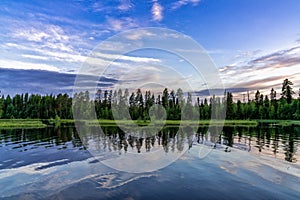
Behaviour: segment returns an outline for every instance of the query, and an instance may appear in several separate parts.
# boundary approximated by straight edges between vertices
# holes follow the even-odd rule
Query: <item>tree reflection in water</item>
[[[224,127],[221,132],[217,127],[199,126],[201,127],[188,126],[165,126],[162,130],[158,131],[151,127],[145,128],[141,131],[133,130],[125,132],[117,126],[101,126],[102,132],[98,133],[96,128],[92,126],[82,126],[80,132],[85,133],[80,135],[75,127],[70,127],[35,129],[6,129],[0,130],[0,148],[8,148],[15,149],[21,152],[42,147],[48,148],[58,146],[61,150],[70,148],[71,144],[73,148],[84,149],[93,149],[103,152],[113,152],[120,155],[126,153],[150,153],[162,148],[165,153],[172,152],[183,152],[186,146],[191,149],[195,144],[207,145],[212,147],[224,145],[246,151],[259,154],[265,154],[292,162],[299,162],[300,126],[273,126],[266,124],[262,124],[256,127],[238,127]]]
[[[207,145],[211,147],[219,147],[223,145],[259,154],[265,154],[292,162],[299,162],[299,156],[297,152],[297,148],[300,144],[300,127],[289,126],[287,127],[280,126],[272,127],[266,124],[255,127],[239,126],[226,126],[220,131],[219,127],[198,126],[200,127],[188,126],[166,126],[155,134],[153,135],[154,130],[150,127],[143,129],[142,131],[132,130],[126,133],[119,128],[110,126],[106,127],[101,127],[104,133],[100,134],[94,134],[93,127],[90,127],[89,134],[82,136],[82,141],[85,145],[91,138],[94,142],[97,139],[102,142],[99,150],[108,151],[119,151],[119,154],[125,153],[129,151],[136,153],[145,153],[157,150],[158,148],[162,148],[166,153],[175,151],[180,152],[184,150],[184,145],[188,145],[188,148],[192,148],[196,144]]]

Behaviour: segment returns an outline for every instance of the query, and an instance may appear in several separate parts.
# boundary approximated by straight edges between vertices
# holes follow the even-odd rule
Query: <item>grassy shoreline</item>
[[[206,120],[192,121],[188,120],[184,121],[176,120],[167,120],[165,121],[158,121],[154,122],[154,125],[159,125],[164,124],[168,126],[186,125],[197,126],[206,126],[210,125],[219,126],[256,126],[262,123],[267,123],[273,125],[287,126],[292,125],[300,125],[300,121],[292,120],[224,120],[226,121],[218,120]],[[61,119],[57,120],[49,119],[0,119],[0,128],[43,128],[49,126],[63,126],[74,125],[75,120],[69,119]],[[80,120],[79,122],[85,124],[89,126],[95,126],[99,125],[106,126],[114,126],[118,124],[127,125],[131,125],[132,121],[124,120],[117,120],[119,121],[111,120],[104,120]],[[132,122],[136,125],[144,126],[149,125],[151,121],[138,120]]]
[[[43,128],[49,126],[60,126],[73,125],[76,120],[68,119],[62,119],[56,120],[50,119],[44,120],[46,119],[0,119],[0,128]],[[258,123],[254,120],[228,120],[224,121],[218,120],[207,120],[193,121],[185,120],[187,121],[173,120],[168,120],[164,121],[157,121],[153,123],[157,125],[163,124],[172,126],[173,125],[192,125],[197,126],[195,125],[203,126],[212,125],[219,126],[224,125],[229,126],[233,126],[237,125],[242,126],[256,126]],[[84,123],[89,126],[103,125],[104,126],[114,126],[118,124],[126,125],[131,123],[132,125],[132,121],[124,120],[117,120],[119,121],[111,120],[80,120],[79,123]],[[149,125],[150,121],[139,120],[135,120],[133,123],[137,125],[144,126]]]
[[[258,123],[267,123],[273,125],[287,126],[294,125],[300,125],[300,120],[257,120]]]
[[[0,119],[0,128],[44,128],[48,126],[41,121],[42,120],[36,119]]]
[[[157,121],[153,123],[158,125],[162,124],[169,125],[188,125],[197,126],[195,125],[202,126],[212,125],[219,126],[225,125],[228,126],[242,125],[251,126],[255,126],[258,124],[257,121],[249,120],[228,120],[224,121],[220,120],[202,120],[198,121],[182,120],[184,121],[176,120],[168,120],[164,121]],[[124,124],[124,125],[128,124],[132,124],[132,122],[125,120],[116,121],[112,120],[100,120],[96,121],[88,121],[87,124],[90,125],[98,125],[96,124],[105,125],[109,125]],[[135,120],[133,123],[141,126],[145,126],[150,124],[150,121],[146,121]]]

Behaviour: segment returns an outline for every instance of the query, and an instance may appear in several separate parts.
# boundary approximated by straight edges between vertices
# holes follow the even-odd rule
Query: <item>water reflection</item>
[[[67,143],[71,141],[72,143],[72,148],[82,147],[81,141],[74,127],[66,127],[62,128],[55,128],[33,129],[0,129],[0,148],[4,148],[8,150],[11,149],[16,149],[21,152],[37,148],[40,146],[47,148],[58,146],[62,148],[67,148]]]
[[[100,151],[118,151],[120,154],[129,152],[142,153],[154,151],[161,147],[166,153],[176,151],[180,152],[184,150],[184,145],[188,143],[192,145],[193,136],[196,130],[191,127],[165,127],[156,134],[150,134],[154,130],[151,127],[143,129],[140,133],[139,131],[133,129],[128,134],[118,127],[106,126],[108,127],[102,127],[102,132],[98,133],[96,127],[81,127],[85,129],[79,131],[84,133],[81,138],[84,145],[89,148],[89,146],[94,145],[93,148],[94,148],[96,144],[96,149]]]
[[[223,136],[224,142],[222,143],[231,147],[235,147],[244,150],[250,151],[254,153],[264,154],[283,159],[290,162],[299,162],[300,157],[299,153],[300,137],[300,127],[296,126],[279,126],[273,127],[267,124],[263,124],[256,127],[224,127],[223,132]]]
[[[286,160],[286,161],[300,163],[299,149],[300,143],[300,126],[272,126],[265,124],[255,127],[224,127],[221,133],[217,127],[211,127],[209,130],[207,126],[199,127],[177,127],[179,126],[166,127],[154,134],[151,128],[145,129],[141,132],[133,130],[126,133],[118,127],[112,126],[106,126],[102,127],[103,132],[100,134],[95,131],[95,127],[86,127],[85,134],[80,138],[75,128],[71,127],[52,128],[50,127],[42,129],[4,129],[0,130],[0,150],[1,154],[0,167],[4,165],[5,159],[19,152],[31,152],[37,149],[52,149],[59,150],[72,149],[83,150],[86,148],[94,148],[102,152],[113,152],[119,155],[128,153],[150,153],[162,149],[165,153],[180,152],[184,151],[186,146],[193,149],[193,145],[202,144],[217,147],[220,145],[225,145],[231,148],[236,148],[256,154],[262,154]]]

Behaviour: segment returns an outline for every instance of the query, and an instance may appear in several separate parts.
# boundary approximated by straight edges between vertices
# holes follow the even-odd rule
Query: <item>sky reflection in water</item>
[[[12,199],[24,198],[29,199],[61,198],[66,199],[84,199],[97,197],[101,199],[129,198],[138,199],[156,199],[167,198],[180,199],[189,197],[211,199],[221,198],[241,199],[269,198],[276,199],[298,199],[300,195],[299,185],[300,171],[299,163],[283,161],[291,155],[295,158],[289,161],[298,162],[299,134],[296,127],[292,133],[283,133],[286,129],[273,130],[269,128],[265,129],[244,127],[227,128],[233,133],[232,137],[226,133],[226,126],[220,142],[230,146],[230,152],[225,152],[225,145],[217,144],[215,149],[203,159],[198,159],[199,148],[212,148],[207,141],[213,138],[206,134],[200,134],[205,132],[205,127],[200,128],[199,134],[192,133],[192,138],[185,134],[181,136],[172,134],[177,128],[164,130],[153,138],[143,139],[125,137],[127,144],[127,153],[133,153],[138,154],[139,150],[143,155],[159,149],[167,155],[171,152],[185,152],[177,161],[166,167],[156,171],[144,173],[127,173],[112,169],[102,164],[103,157],[93,157],[81,144],[87,141],[80,140],[74,128],[51,129],[1,130],[0,159],[0,197]],[[107,144],[100,152],[110,155],[117,151],[117,156],[125,155],[125,145],[124,140],[120,139],[120,130],[113,128],[106,128],[109,133],[103,141]],[[278,147],[277,159],[269,153],[276,148],[276,143]],[[256,130],[263,130],[260,134],[254,134]],[[191,138],[194,145],[189,149]],[[251,148],[250,153],[248,144],[249,140]],[[283,152],[289,149],[294,151]],[[138,162],[132,165],[139,166]],[[94,137],[91,134],[89,140]]]

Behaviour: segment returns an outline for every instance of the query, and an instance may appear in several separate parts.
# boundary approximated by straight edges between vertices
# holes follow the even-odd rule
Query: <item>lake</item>
[[[257,127],[235,126],[227,126],[222,128],[205,126],[199,127],[187,126],[183,127],[169,126],[158,131],[153,127],[148,128],[126,129],[113,126],[104,126],[99,133],[99,127],[81,127],[77,129],[73,126],[56,128],[50,127],[39,129],[0,129],[0,199],[7,199],[300,199],[300,126],[279,126],[267,124],[261,124]]]

